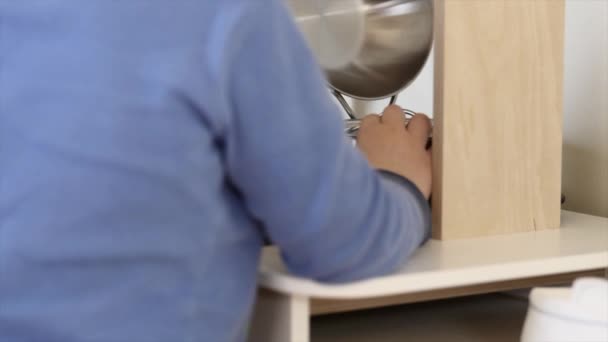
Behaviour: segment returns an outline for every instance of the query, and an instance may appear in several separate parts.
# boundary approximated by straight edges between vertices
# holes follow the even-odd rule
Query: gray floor
[[[519,338],[527,309],[527,301],[501,294],[486,295],[407,305],[317,317],[312,320],[312,342],[395,342],[399,341],[430,342],[517,342]]]

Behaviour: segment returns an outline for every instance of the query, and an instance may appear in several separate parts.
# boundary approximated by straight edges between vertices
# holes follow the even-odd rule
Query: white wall
[[[563,190],[567,197],[567,209],[608,217],[608,0],[567,0],[566,13],[565,83],[564,120]],[[398,104],[418,112],[433,113],[433,67],[432,56],[417,80],[400,95]],[[355,109],[370,112],[381,112],[387,101],[379,101],[368,105],[356,104]]]
[[[564,121],[563,189],[568,199],[566,208],[574,210],[608,217],[608,40],[608,0],[568,0],[566,10],[566,49]]]

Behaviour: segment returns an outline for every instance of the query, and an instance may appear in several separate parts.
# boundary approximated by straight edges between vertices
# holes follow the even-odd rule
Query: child
[[[256,274],[264,235],[280,248],[287,264],[293,273],[325,282],[352,281],[390,272],[400,265],[429,236],[430,154],[424,147],[431,128],[426,116],[416,116],[406,129],[402,111],[390,106],[382,116],[368,116],[361,127],[358,152],[344,136],[340,112],[330,99],[322,75],[280,0],[167,1],[163,0],[108,1],[104,0],[0,1],[0,341],[92,342],[123,341],[244,341],[256,290]]]

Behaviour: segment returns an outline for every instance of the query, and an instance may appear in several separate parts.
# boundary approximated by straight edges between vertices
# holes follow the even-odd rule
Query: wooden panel
[[[570,284],[574,279],[585,276],[608,277],[605,268],[596,270],[579,272],[506,281],[479,285],[459,287],[434,291],[428,291],[399,295],[365,299],[347,300],[311,299],[311,314],[316,315],[343,312],[402,304],[465,296],[504,291],[533,287],[562,284]]]
[[[434,238],[447,239],[560,227],[560,220],[564,15],[564,0],[437,0],[435,6],[436,16],[435,104],[433,216],[434,214]]]

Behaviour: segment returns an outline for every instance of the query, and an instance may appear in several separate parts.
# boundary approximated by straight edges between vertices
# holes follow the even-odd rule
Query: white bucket
[[[608,280],[599,278],[582,278],[575,281],[571,288],[535,288],[530,295],[530,304],[521,339],[522,342],[608,342]]]

